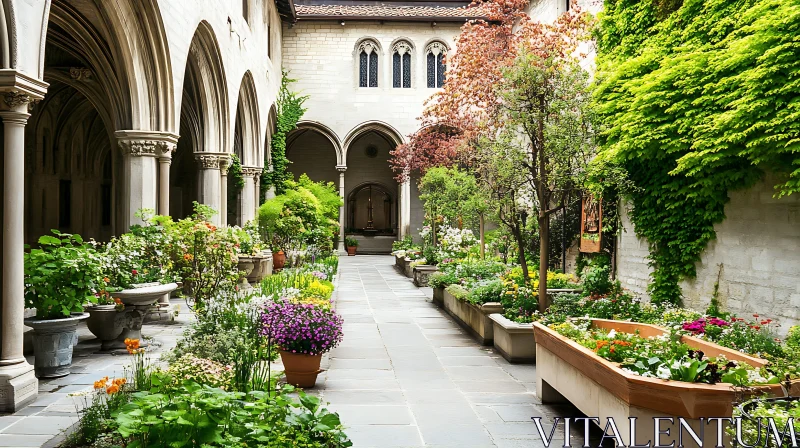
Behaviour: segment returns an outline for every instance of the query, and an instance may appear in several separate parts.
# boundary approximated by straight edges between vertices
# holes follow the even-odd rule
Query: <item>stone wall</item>
[[[718,274],[720,278],[719,298],[724,310],[746,317],[755,313],[781,322],[780,332],[785,333],[790,326],[800,323],[800,197],[773,198],[773,179],[769,178],[748,190],[731,193],[725,212],[727,219],[714,227],[718,237],[708,245],[697,268],[697,279],[681,282],[685,305],[703,311],[709,304]],[[646,295],[650,270],[647,264],[648,247],[646,241],[636,237],[627,214],[623,209],[624,230],[618,241],[617,275],[623,286],[638,294]]]

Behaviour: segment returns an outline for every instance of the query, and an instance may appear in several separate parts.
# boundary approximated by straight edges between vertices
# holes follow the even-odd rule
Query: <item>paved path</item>
[[[541,416],[549,423],[554,416],[579,416],[578,410],[569,406],[543,406],[535,396],[536,366],[509,364],[492,349],[478,345],[475,341],[430,300],[431,289],[414,287],[411,280],[399,274],[394,267],[394,258],[389,256],[342,257],[336,302],[337,309],[345,318],[344,343],[329,354],[326,374],[319,379],[317,387],[323,399],[331,403],[330,407],[339,412],[356,447],[528,447],[544,446],[530,417]],[[563,446],[561,442],[550,446]]]

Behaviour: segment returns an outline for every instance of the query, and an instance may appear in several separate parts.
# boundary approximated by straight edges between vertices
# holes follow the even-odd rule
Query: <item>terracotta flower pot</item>
[[[321,354],[313,355],[293,353],[281,350],[280,354],[284,366],[287,383],[291,384],[297,387],[308,388],[314,387],[316,382],[317,377],[320,372]]]
[[[357,247],[355,246],[350,246],[346,248],[349,257],[350,256],[354,256],[356,255]]]
[[[273,269],[277,271],[283,269],[285,265],[286,260],[286,256],[284,252],[282,250],[273,254]]]

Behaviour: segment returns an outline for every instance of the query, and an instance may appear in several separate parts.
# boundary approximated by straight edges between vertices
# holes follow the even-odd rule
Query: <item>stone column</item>
[[[221,155],[219,161],[219,166],[221,178],[220,199],[220,222],[223,226],[227,225],[228,188],[228,180],[227,176],[230,165],[230,155]]]
[[[243,167],[242,172],[244,183],[241,195],[240,221],[244,224],[255,219],[258,206],[258,190],[256,186],[256,180],[261,172],[261,168],[255,167]]]
[[[270,186],[267,191],[265,197],[266,200],[272,199],[276,197],[275,191],[275,187],[274,186]],[[270,165],[268,169],[269,173],[273,171],[273,167]],[[257,180],[257,186],[259,186],[259,190],[257,191],[260,191],[260,180]]]
[[[158,213],[161,215],[167,216],[171,214],[169,201],[170,197],[170,171],[171,159],[177,145],[171,143],[162,146],[158,155],[159,175]]]
[[[24,296],[24,192],[24,144],[25,128],[29,115],[28,111],[29,103],[37,98],[23,93],[9,92],[5,94],[3,109],[0,113],[4,128],[3,169],[2,258],[2,298],[0,332],[0,411],[13,412],[35,401],[38,391],[38,382],[33,372],[33,367],[25,359],[23,353],[23,325],[25,305]]]
[[[159,206],[159,196],[166,195],[166,204],[168,208],[169,182],[169,164],[166,165],[167,177],[159,186],[157,170],[157,158],[163,158],[165,154],[170,154],[177,142],[178,135],[155,131],[124,130],[115,132],[123,157],[123,167],[124,188],[123,201],[127,201],[127,205],[124,209],[126,230],[130,225],[141,224],[140,219],[136,217],[136,213],[141,209],[157,210],[161,213],[169,214],[169,210]],[[163,164],[160,169],[165,169]]]
[[[339,217],[340,233],[339,231],[338,251],[340,255],[346,254],[345,241],[345,228],[346,224],[345,213],[345,173],[347,169],[347,165],[340,165],[335,167],[339,172],[339,193],[342,200],[342,205],[340,206]]]
[[[411,234],[410,224],[411,216],[411,179],[410,178],[401,184],[401,200],[402,198],[399,220],[401,238]]]
[[[215,153],[205,153],[201,152],[195,154],[199,169],[199,202],[213,208],[218,213],[210,219],[213,224],[220,225],[221,221],[220,214],[221,210],[220,197],[221,188],[220,159],[221,154]]]

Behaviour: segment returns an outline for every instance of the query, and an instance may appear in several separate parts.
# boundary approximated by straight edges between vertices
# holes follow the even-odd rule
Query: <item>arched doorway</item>
[[[339,177],[337,166],[341,165],[341,151],[338,136],[326,126],[315,122],[300,122],[297,127],[287,138],[287,157],[290,161],[289,169],[297,178],[304,173],[308,175],[311,180],[316,181],[332,182],[338,185]]]
[[[345,233],[359,239],[359,253],[390,253],[393,242],[399,237],[401,211],[400,204],[401,188],[395,179],[389,163],[390,152],[403,142],[397,131],[385,123],[369,122],[356,127],[345,139],[344,148],[344,157],[346,168],[344,183],[344,194],[347,199],[345,206]]]
[[[254,80],[249,70],[244,76],[240,87],[235,122],[233,151],[240,163],[243,177],[239,178],[231,175],[227,176],[227,202],[228,224],[242,226],[255,218],[258,198],[252,173],[263,163],[259,161],[261,155],[259,149],[261,138],[259,134],[260,121]]]

